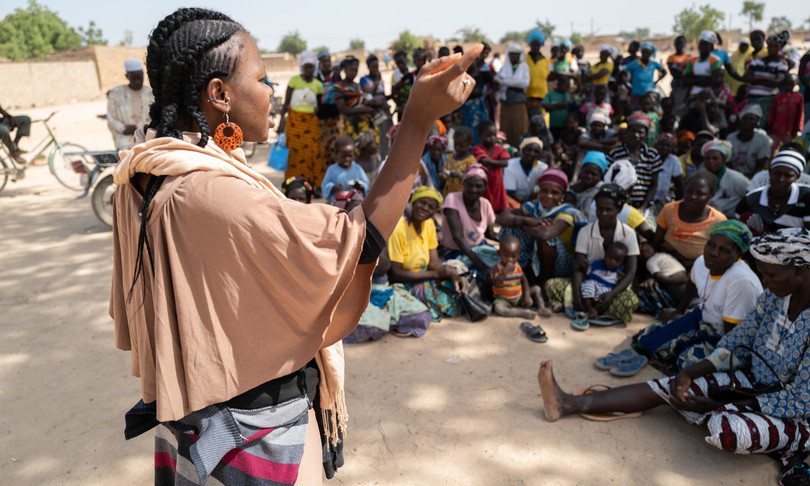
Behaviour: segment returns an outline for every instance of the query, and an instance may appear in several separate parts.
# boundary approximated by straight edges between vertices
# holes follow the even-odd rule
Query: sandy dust
[[[704,443],[705,428],[689,425],[663,406],[639,418],[608,423],[589,422],[575,415],[550,424],[544,420],[536,376],[539,360],[553,358],[560,385],[567,390],[586,384],[620,385],[628,382],[593,367],[594,358],[625,348],[631,335],[650,321],[640,315],[631,325],[577,332],[571,329],[567,320],[557,316],[542,322],[551,339],[546,345],[529,342],[519,330],[520,319],[493,318],[478,324],[450,318],[434,325],[422,339],[387,337],[378,342],[347,346],[347,396],[351,424],[346,445],[346,464],[332,484],[361,485],[619,485],[762,485],[775,483],[776,463],[765,457],[733,456]],[[151,433],[127,442],[123,436],[123,413],[140,398],[138,381],[129,375],[129,355],[114,348],[112,323],[107,312],[111,266],[111,233],[94,216],[89,201],[60,186],[44,166],[32,166],[23,182],[10,183],[0,195],[0,231],[3,243],[0,264],[0,484],[39,485],[151,484],[153,445]],[[59,136],[97,150],[113,147],[105,123],[94,116],[106,110],[103,101],[59,107],[54,120]],[[278,183],[282,176],[263,165],[268,150],[264,145],[253,158],[254,166]],[[648,366],[636,377],[643,380],[661,376]],[[48,108],[28,111],[34,118],[49,114]],[[41,126],[34,126],[34,142],[42,136]]]

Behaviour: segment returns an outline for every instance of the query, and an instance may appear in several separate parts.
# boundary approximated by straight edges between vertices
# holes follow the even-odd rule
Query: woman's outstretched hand
[[[479,44],[467,51],[464,55],[456,54],[437,59],[422,67],[411,90],[405,110],[405,114],[415,115],[423,119],[435,120],[458,109],[468,98],[475,84],[474,78],[465,73],[469,67],[481,53],[483,45]]]

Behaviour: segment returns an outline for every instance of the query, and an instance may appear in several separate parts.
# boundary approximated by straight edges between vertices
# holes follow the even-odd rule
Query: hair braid
[[[146,246],[151,265],[154,266],[151,248],[146,232],[146,223],[149,209],[151,202],[165,178],[165,175],[159,176],[152,175],[148,181],[143,200],[140,214],[141,222],[139,235],[138,248],[133,279],[128,295],[127,300],[131,299],[134,288],[139,276],[143,273],[144,269],[143,262],[143,248]],[[146,287],[144,283],[143,290],[143,295],[145,296]]]

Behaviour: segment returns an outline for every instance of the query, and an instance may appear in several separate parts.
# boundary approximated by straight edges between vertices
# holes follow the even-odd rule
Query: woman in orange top
[[[653,239],[653,246],[656,250],[670,253],[674,256],[688,269],[699,256],[703,254],[703,249],[710,236],[711,227],[718,222],[727,220],[725,216],[720,212],[708,205],[708,201],[712,198],[716,191],[717,185],[717,176],[704,170],[696,173],[687,181],[683,200],[670,203],[665,206],[659,214],[657,219],[658,227]]]

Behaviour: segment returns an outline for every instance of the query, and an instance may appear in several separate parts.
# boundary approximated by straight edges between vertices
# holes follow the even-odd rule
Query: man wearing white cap
[[[107,120],[109,128],[112,133],[117,150],[126,149],[130,143],[132,135],[137,128],[149,123],[149,107],[153,100],[152,89],[144,84],[144,75],[142,63],[136,59],[129,59],[123,63],[129,84],[115,87],[108,94]]]

